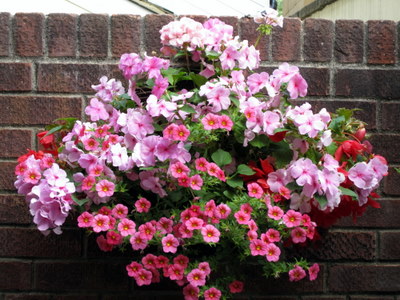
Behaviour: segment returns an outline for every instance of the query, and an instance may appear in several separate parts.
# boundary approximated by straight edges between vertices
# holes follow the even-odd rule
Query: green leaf
[[[219,166],[221,167],[229,164],[233,161],[232,160],[231,154],[221,149],[216,150],[211,156],[212,160]]]
[[[336,112],[339,116],[343,116],[346,120],[349,120],[353,115],[354,111],[358,110],[360,109],[350,109],[342,108],[338,108],[336,111]]]
[[[213,60],[211,59],[215,59],[219,58],[220,55],[221,54],[215,51],[211,50],[209,51],[205,51],[206,56],[210,59]]]
[[[227,179],[226,183],[233,188],[237,188],[238,187],[243,188],[243,180],[239,177],[235,177],[233,178]]]
[[[250,175],[248,176],[255,174],[255,171],[248,166],[244,164],[240,164],[237,169],[237,171],[239,174],[246,175]]]
[[[318,202],[321,208],[321,209],[325,209],[328,202],[326,197],[324,196],[322,196],[314,194],[314,197]]]
[[[64,126],[63,125],[59,125],[57,126],[56,126],[49,130],[43,137],[45,137],[54,133],[64,128]]]
[[[288,131],[288,129],[286,128],[278,128],[274,130],[274,135],[276,133]]]
[[[240,105],[240,103],[236,95],[235,94],[231,94],[229,97],[229,99],[230,99],[232,103],[234,103],[236,107],[239,107]]]
[[[341,186],[339,186],[339,189],[343,195],[345,195],[353,197],[357,199],[358,199],[358,196],[353,190],[345,188]]]
[[[190,77],[197,86],[197,87],[201,87],[203,85],[207,82],[207,78],[198,74],[196,74],[192,72],[189,75]]]
[[[90,200],[88,199],[79,199],[73,194],[71,194],[71,196],[74,202],[78,204],[80,206],[82,206]]]
[[[400,168],[394,168],[397,173],[400,173]]]
[[[337,133],[340,133],[342,125],[343,125],[345,121],[345,117],[343,116],[339,116],[333,119],[332,120],[328,128]]]
[[[276,163],[275,163],[277,168],[282,168],[289,164],[293,157],[293,152],[290,148],[288,143],[284,141],[282,141],[278,143],[271,143],[270,147],[272,152],[272,156],[276,158]]]
[[[225,190],[223,193],[223,195],[229,199],[232,199],[235,194],[231,191],[229,190]]]
[[[195,109],[191,106],[186,104],[180,108],[180,110],[188,113],[196,113]]]
[[[269,146],[270,140],[266,135],[257,135],[251,142],[250,140],[250,145],[255,146],[253,147],[261,148]]]

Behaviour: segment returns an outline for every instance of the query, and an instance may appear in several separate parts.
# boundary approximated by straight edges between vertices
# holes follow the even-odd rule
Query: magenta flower
[[[254,182],[247,185],[248,193],[249,196],[252,197],[259,199],[263,196],[264,192],[260,185]]]
[[[210,243],[216,243],[218,242],[220,237],[220,233],[219,230],[212,225],[206,225],[201,229],[201,233],[205,242]]]
[[[293,243],[301,243],[305,242],[307,238],[306,231],[300,227],[295,227],[291,232],[291,236]]]
[[[185,221],[185,225],[188,229],[192,231],[197,229],[201,229],[203,227],[204,221],[201,219],[196,217],[192,217]]]
[[[284,215],[283,217],[283,221],[288,228],[296,227],[300,225],[301,223],[302,217],[301,213],[297,212],[293,210],[288,210]]]
[[[193,190],[201,190],[202,184],[203,186],[203,181],[200,175],[197,174],[189,178],[189,182],[190,186]]]
[[[110,219],[108,216],[100,214],[99,214],[95,216],[94,217],[92,224],[93,231],[99,233],[97,232],[106,231],[110,228],[109,225]]]
[[[232,282],[229,285],[229,289],[231,293],[241,293],[243,291],[244,287],[244,283],[241,281],[236,280]]]
[[[190,170],[187,166],[182,163],[182,162],[179,161],[171,164],[170,165],[170,171],[172,176],[176,178],[181,178],[179,177],[187,176]]]
[[[200,290],[197,286],[193,286],[193,285],[189,283],[183,288],[183,292],[184,298],[186,300],[198,300]]]
[[[202,271],[199,269],[193,269],[192,271],[188,273],[187,278],[190,284],[197,287],[197,286],[201,286],[205,285],[206,281],[206,274]]]
[[[151,240],[156,232],[156,229],[152,222],[147,222],[139,226],[138,230],[140,234],[140,237],[148,241]]]
[[[105,179],[100,181],[96,184],[96,191],[98,192],[98,196],[102,198],[105,197],[109,197],[113,195],[114,194],[115,184]]]
[[[311,281],[315,280],[318,276],[318,274],[320,270],[319,264],[315,263],[313,265],[309,267],[308,271],[309,273],[309,277],[310,281]]]
[[[234,124],[230,117],[227,115],[220,115],[219,118],[218,123],[219,121],[219,127],[228,131],[231,131]]]
[[[79,216],[77,220],[78,220],[78,227],[84,228],[91,227],[94,219],[93,215],[86,211]]]
[[[163,238],[162,237],[162,241],[163,251],[166,253],[170,252],[171,253],[176,253],[177,249],[177,248],[179,245],[179,241],[171,234],[169,234]]]
[[[179,125],[174,128],[173,135],[173,139],[177,141],[186,141],[190,134],[190,131],[187,129],[185,125]]]
[[[201,121],[203,125],[205,130],[212,130],[217,129],[220,127],[219,122],[219,116],[211,113],[208,113]]]
[[[152,276],[153,278],[152,272],[145,269],[142,269],[138,271],[135,277],[134,277],[138,286],[146,285],[150,285],[152,281]]]
[[[219,300],[222,294],[221,291],[216,288],[212,287],[204,292],[204,296],[205,300]]]
[[[151,202],[149,201],[145,198],[141,198],[135,202],[135,205],[137,212],[141,213],[145,213],[149,212],[149,210],[151,206]]]
[[[234,215],[235,218],[238,223],[244,225],[248,224],[249,221],[251,217],[250,214],[248,214],[240,210],[241,211],[236,212]]]
[[[306,273],[303,268],[297,265],[293,269],[289,271],[289,277],[290,281],[298,281],[302,279],[306,276]]]
[[[120,232],[121,236],[125,237],[129,235],[133,235],[136,231],[135,226],[136,228],[136,224],[131,220],[124,218],[120,220],[120,222],[117,227],[119,232]]]
[[[259,255],[263,256],[266,255],[267,245],[266,243],[259,239],[254,239],[250,241],[250,245],[251,255],[255,256]]]
[[[111,245],[118,245],[122,243],[122,236],[118,233],[114,231],[108,231],[106,234],[107,243]]]
[[[122,204],[117,204],[112,210],[112,215],[117,219],[122,219],[126,217],[128,213],[128,207]]]
[[[148,240],[147,240],[144,238],[142,238],[140,232],[135,232],[130,239],[130,242],[133,250],[142,250],[146,248],[148,244]]]
[[[142,257],[142,263],[145,268],[150,269],[156,268],[156,264],[157,256],[154,255],[150,253]]]
[[[276,206],[270,206],[268,209],[268,217],[275,220],[280,220],[284,214],[283,210],[280,207]]]
[[[127,273],[128,271],[128,276],[133,277],[137,276],[138,272],[143,269],[143,267],[140,263],[134,262],[133,262],[126,266]]]
[[[281,252],[280,248],[276,246],[276,245],[272,243],[268,243],[266,247],[266,259],[270,262],[274,262],[279,261],[279,257],[281,253]]]

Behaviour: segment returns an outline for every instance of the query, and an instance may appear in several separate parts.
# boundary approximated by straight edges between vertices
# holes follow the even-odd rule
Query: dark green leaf
[[[82,206],[90,200],[88,199],[79,199],[73,194],[71,194],[71,196],[74,202],[78,204],[80,206]]]
[[[290,149],[289,144],[284,141],[282,141],[278,143],[271,143],[270,147],[271,147],[272,152],[272,156],[275,157],[276,161],[276,167],[278,168],[282,168],[289,164],[293,157],[293,151]]]
[[[238,177],[233,177],[235,178],[227,179],[226,183],[230,186],[234,188],[241,187],[242,189],[243,185],[243,181],[242,179]]]
[[[345,121],[346,121],[344,116],[339,116],[333,119],[332,120],[328,128],[337,133],[340,133],[341,131],[341,129]]]
[[[239,107],[240,105],[240,103],[236,95],[232,94],[229,96],[229,97],[232,103],[234,103],[236,107]]]
[[[345,188],[341,186],[339,186],[339,189],[343,195],[345,195],[353,197],[357,199],[358,199],[358,196],[353,190]]]
[[[196,74],[192,72],[192,73],[188,74],[190,75],[190,77],[196,85],[197,87],[201,87],[203,85],[207,82],[207,78],[198,74]]]
[[[251,142],[250,140],[250,145],[251,145],[258,148],[263,148],[268,146],[270,142],[270,139],[265,135],[257,135]]]
[[[219,58],[220,55],[221,54],[215,51],[211,50],[209,51],[205,51],[206,56],[210,59],[213,60],[211,59],[215,59]]]
[[[336,112],[339,116],[343,116],[346,120],[349,120],[353,115],[354,111],[359,110],[357,109],[352,109],[340,108],[336,110]]]
[[[321,209],[325,209],[328,202],[326,197],[324,196],[322,196],[315,194],[314,197],[318,202],[321,208]]]
[[[233,161],[232,160],[231,154],[221,149],[216,150],[211,156],[212,160],[219,166],[221,167],[229,164]]]
[[[250,176],[251,175],[255,174],[255,171],[248,166],[244,164],[240,164],[237,169],[237,171],[239,174],[246,175]]]
[[[59,125],[57,126],[56,126],[49,130],[43,137],[45,137],[54,133],[64,128],[64,126],[63,125]]]
[[[196,113],[195,109],[191,106],[186,104],[184,106],[180,108],[180,110],[188,113]]]

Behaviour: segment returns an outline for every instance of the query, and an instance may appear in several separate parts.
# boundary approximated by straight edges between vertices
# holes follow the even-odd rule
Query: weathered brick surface
[[[10,34],[11,30],[10,25],[11,24],[10,19],[10,14],[8,13],[0,13],[0,56],[8,56],[10,52]]]
[[[15,158],[25,153],[28,148],[31,149],[32,147],[32,130],[20,130],[4,129],[0,129],[0,157],[7,158]]]
[[[274,61],[285,61],[283,62],[292,61],[300,61],[300,41],[301,23],[301,19],[285,19],[283,28],[278,27],[274,28],[272,35],[272,56]]]
[[[40,96],[12,96],[0,95],[0,107],[3,107],[0,111],[0,124],[31,125],[44,125],[49,124],[55,119],[63,117],[80,117],[82,108],[82,98],[78,97],[72,97],[68,96],[64,97]]]
[[[29,224],[32,222],[32,218],[29,212],[28,206],[24,198],[24,197],[13,194],[4,194],[0,196],[0,224]]]
[[[329,89],[330,73],[329,69],[325,68],[301,68],[300,71],[301,74],[307,82],[308,86],[308,90],[307,95],[310,96],[325,96],[329,95]]]
[[[393,21],[368,21],[367,54],[367,62],[370,64],[394,64],[396,61],[395,43],[396,39],[396,23]]]
[[[132,52],[139,53],[140,49],[140,41],[141,31],[140,20],[140,16],[132,15],[113,15],[111,18],[111,33],[112,41],[111,39],[112,54],[114,57],[118,57],[125,53],[130,53]]]
[[[31,289],[31,263],[27,262],[9,261],[0,261],[0,291],[11,291],[9,290],[17,291],[23,291]]]
[[[334,292],[342,292],[347,293],[352,292],[356,292],[360,293],[377,291],[381,292],[396,292],[400,290],[400,281],[397,279],[400,278],[400,265],[359,265],[355,264],[353,265],[335,265],[330,268],[328,275],[328,290]]]
[[[337,20],[335,24],[335,33],[336,35],[335,39],[334,52],[336,60],[341,63],[360,63],[363,61],[363,57],[364,47],[363,48],[364,23],[359,20]]]
[[[4,299],[7,300],[51,300],[54,298],[50,295],[42,294],[27,294],[23,293],[25,294],[6,294]]]
[[[349,299],[350,300],[393,300],[396,298],[393,296],[382,296],[384,295],[376,296],[357,296],[351,295]]]
[[[336,84],[336,95],[350,97],[361,97],[391,99],[400,99],[400,85],[397,84],[397,80],[400,76],[400,70],[363,70],[341,69],[343,70],[338,70],[335,78]]]
[[[32,63],[0,63],[0,91],[21,91],[19,92],[26,91],[30,91],[32,88],[32,81],[31,77],[32,69]]]
[[[317,19],[305,19],[304,24],[304,36],[303,55],[305,61],[322,62],[330,61],[332,56],[334,26],[333,22],[329,20]]]
[[[395,231],[391,232],[381,232],[380,235],[380,259],[385,260],[400,260],[400,232],[398,231]]]
[[[300,299],[305,300],[347,300],[346,297],[347,296],[326,296],[321,295],[317,296],[304,296]]]
[[[107,57],[108,51],[108,15],[90,14],[82,14],[79,18],[79,53],[80,57],[87,57],[85,58],[93,57],[100,58]]]
[[[43,35],[44,15],[36,13],[18,13],[14,15],[15,29],[15,51],[17,55],[25,57],[35,57],[42,56],[44,52],[43,44],[42,41]]]
[[[173,21],[173,17],[170,15],[146,15],[144,18],[144,32],[146,37],[145,40],[145,48],[148,55],[152,55],[153,50],[156,53],[160,53],[160,49],[162,45],[160,41],[160,36],[159,32],[162,27],[167,24],[171,21]]]
[[[119,291],[123,290],[128,291],[130,282],[126,274],[125,265],[129,263],[128,260],[126,263],[118,262],[89,263],[75,262],[37,262],[35,267],[36,269],[36,284],[35,289],[39,291],[64,291],[73,292],[89,290],[94,290],[98,292],[106,291]]]
[[[400,196],[400,185],[398,184],[400,181],[400,173],[397,172],[394,168],[390,168],[389,170],[389,174],[384,179],[384,186],[383,190],[386,195]]]
[[[400,123],[397,119],[400,114],[400,103],[398,102],[389,103],[387,102],[383,102],[385,103],[381,103],[381,112],[382,116],[381,120],[381,129],[390,131],[392,130],[396,130],[396,131],[400,130]]]
[[[45,257],[50,258],[61,257],[65,258],[70,257],[79,257],[81,254],[81,248],[82,240],[81,231],[77,230],[63,230],[63,235],[50,234],[52,235],[45,236],[35,228],[17,228],[8,227],[4,228],[0,228],[0,239],[8,242],[0,248],[0,256],[5,257]]]
[[[240,36],[242,40],[248,40],[249,44],[250,45],[254,45],[257,39],[259,34],[256,30],[258,26],[259,25],[252,20],[254,19],[248,18],[241,18],[240,23],[241,32],[241,36]],[[260,52],[260,57],[262,61],[267,61],[269,60],[268,55],[269,54],[268,50],[270,42],[270,36],[262,36],[258,44],[257,48]]]
[[[371,137],[370,141],[374,147],[374,153],[379,154],[383,156],[387,159],[389,163],[399,163],[400,161],[400,157],[398,151],[398,150],[400,146],[400,135],[379,134],[375,134]]]
[[[76,46],[77,38],[77,16],[69,14],[63,14],[50,14],[47,19],[47,25],[48,53],[49,57],[75,57],[77,45]]]
[[[89,93],[94,94],[95,92],[90,86],[99,82],[100,77],[110,75],[110,65],[86,64],[56,64],[48,63],[50,64],[43,63],[45,64],[39,64],[38,69],[38,90],[42,92],[81,93]]]
[[[0,190],[6,190],[11,191],[15,190],[14,184],[15,178],[14,171],[16,164],[15,162],[0,162],[0,171],[1,169],[0,176]]]

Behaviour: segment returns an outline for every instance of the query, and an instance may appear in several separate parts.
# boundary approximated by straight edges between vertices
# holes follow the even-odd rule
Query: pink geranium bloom
[[[142,258],[142,263],[145,268],[149,269],[156,268],[156,266],[157,256],[154,255],[150,253],[146,255]]]
[[[266,247],[266,259],[270,262],[275,262],[279,260],[279,255],[280,257],[281,252],[280,248],[276,246],[276,245],[272,243],[268,243]]]
[[[194,190],[201,190],[201,186],[203,185],[203,181],[200,175],[197,174],[191,177],[190,177],[189,181],[190,187]]]
[[[177,249],[177,248],[179,245],[179,241],[172,234],[168,234],[168,235],[162,238],[162,241],[163,251],[167,253],[169,252],[172,253],[176,253]]]
[[[202,219],[195,217],[191,217],[190,219],[185,222],[185,226],[190,230],[192,231],[197,229],[201,229],[203,227],[204,221]]]
[[[201,121],[203,125],[205,130],[211,130],[218,129],[220,125],[219,124],[219,116],[211,113],[208,113]]]
[[[307,235],[306,230],[303,229],[299,227],[295,227],[291,232],[291,236],[293,243],[302,243],[306,241],[307,237]]]
[[[125,219],[121,219],[120,223],[118,225],[118,230],[123,237],[130,235],[133,235],[136,231],[135,226],[136,228],[136,224],[131,220],[124,218]]]
[[[291,99],[295,99],[299,97],[299,96],[302,97],[306,96],[307,92],[308,85],[307,83],[302,76],[298,73],[295,73],[291,78],[288,84],[287,89],[289,91],[290,97]]]
[[[137,276],[138,272],[142,269],[143,269],[143,267],[140,263],[136,262],[133,262],[126,266],[127,273],[128,271],[128,276],[133,277]]]
[[[205,242],[210,243],[217,243],[219,240],[220,234],[219,230],[212,225],[206,225],[201,229],[201,233]]]
[[[267,244],[261,240],[259,239],[254,239],[250,241],[250,246],[251,254],[254,256],[260,255],[264,256],[266,253],[267,248]]]
[[[261,198],[264,193],[264,192],[260,185],[256,183],[251,183],[247,185],[248,193],[249,196],[252,197],[259,199]]]
[[[117,219],[122,219],[126,217],[128,213],[128,209],[125,205],[121,204],[117,204],[112,210],[112,215]]]
[[[148,244],[148,240],[145,239],[141,237],[141,235],[139,232],[135,232],[130,239],[130,242],[132,246],[133,250],[141,250],[146,248]]]
[[[280,220],[282,217],[284,213],[284,212],[280,207],[276,206],[272,206],[268,208],[268,217],[275,220]]]
[[[89,116],[90,116],[91,121],[106,120],[110,119],[109,118],[109,114],[106,109],[104,104],[101,102],[96,98],[92,98],[90,101],[90,105],[85,108],[85,113]]]
[[[78,220],[78,227],[84,228],[91,227],[94,219],[93,215],[86,211],[79,216],[77,220]]]
[[[173,139],[177,141],[186,141],[190,134],[190,131],[187,129],[185,125],[179,125],[174,128],[173,135]]]
[[[297,265],[293,269],[289,271],[289,277],[290,281],[298,281],[302,279],[306,276],[306,273],[303,268]]]
[[[290,210],[286,212],[287,213],[283,216],[283,220],[285,224],[288,228],[296,227],[300,225],[301,223],[302,218],[302,214],[293,210]]]
[[[92,224],[93,231],[99,233],[97,232],[106,231],[109,229],[109,224],[110,220],[108,216],[100,214],[99,214],[95,216],[94,217]]]
[[[222,294],[221,291],[213,287],[204,292],[204,296],[205,300],[219,300]]]
[[[310,281],[312,281],[316,279],[320,270],[319,264],[315,263],[310,267],[309,267],[308,271],[309,273],[309,277]]]
[[[196,286],[191,285],[190,283],[184,287],[183,290],[184,299],[187,300],[197,300],[199,296],[200,289]]]
[[[107,243],[111,245],[118,245],[122,243],[122,236],[118,233],[114,231],[108,231],[106,235]]]
[[[244,287],[244,283],[241,281],[236,280],[232,282],[229,285],[229,289],[231,293],[241,293],[243,291]]]
[[[196,170],[204,172],[208,171],[207,170],[208,161],[203,157],[196,159],[195,162]]]
[[[187,166],[182,163],[183,162],[177,161],[179,162],[172,163],[170,166],[170,170],[173,177],[178,178],[185,176],[187,176],[190,170]]]
[[[115,184],[105,179],[100,181],[96,184],[96,190],[98,193],[99,197],[103,198],[104,197],[109,197],[113,195],[114,194]]]
[[[134,277],[138,286],[146,285],[150,285],[152,281],[152,272],[149,271],[145,269],[140,269],[142,270],[139,270],[135,277]]]
[[[248,224],[249,221],[251,217],[250,214],[246,214],[246,213],[240,210],[234,214],[234,218],[235,217],[237,222],[240,224],[244,225]]]
[[[187,279],[191,285],[196,286],[201,286],[205,285],[206,281],[206,274],[202,271],[199,269],[193,269],[192,271],[188,273],[187,278]]]
[[[151,206],[151,202],[149,201],[145,198],[141,198],[135,202],[135,205],[137,212],[142,213],[147,213],[149,210]]]

